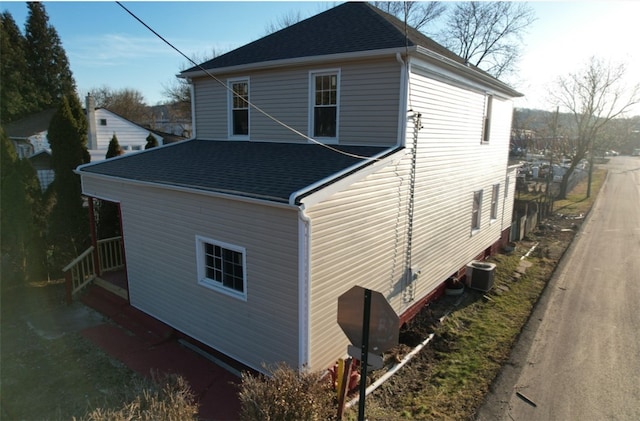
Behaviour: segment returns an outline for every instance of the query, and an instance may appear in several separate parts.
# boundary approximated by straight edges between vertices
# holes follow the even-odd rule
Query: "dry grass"
[[[194,400],[194,396],[187,382],[180,376],[161,376],[155,375],[153,381],[138,381],[134,387],[139,390],[134,398],[117,409],[106,409],[98,408],[91,411],[81,420],[85,421],[154,421],[158,420],[175,421],[198,421],[198,407]]]

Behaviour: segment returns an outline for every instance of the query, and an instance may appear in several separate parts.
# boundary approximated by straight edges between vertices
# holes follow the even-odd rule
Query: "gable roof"
[[[404,23],[398,19],[365,2],[347,2],[250,43],[185,71],[181,74],[200,71],[201,67],[207,70],[279,60],[376,50],[410,47],[419,45],[464,65],[463,59],[413,28],[407,27],[406,38]]]
[[[56,111],[55,107],[28,116],[14,122],[5,125],[5,132],[9,138],[27,138],[36,134],[47,131],[51,120]]]
[[[326,179],[326,184],[321,184],[318,189],[338,180],[335,175],[353,168],[353,172],[373,161],[338,153],[318,144],[190,140],[177,143],[78,167],[81,173],[112,177],[146,183],[212,192],[288,204],[291,195]],[[395,148],[364,146],[334,146],[332,148],[362,157],[372,157],[382,154],[386,151],[393,152]]]

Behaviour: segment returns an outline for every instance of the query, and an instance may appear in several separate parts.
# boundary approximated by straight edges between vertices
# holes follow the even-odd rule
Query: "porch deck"
[[[99,286],[120,297],[128,301],[128,293],[126,273],[124,268],[113,270],[102,273],[101,275],[94,280],[94,284]]]

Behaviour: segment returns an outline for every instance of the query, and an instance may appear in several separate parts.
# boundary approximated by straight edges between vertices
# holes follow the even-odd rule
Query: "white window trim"
[[[473,191],[472,201],[475,198],[475,194],[478,193],[480,194],[479,203],[477,214],[477,226],[474,226],[473,223],[474,218],[473,217],[473,201],[472,204],[472,217],[471,221],[472,223],[471,230],[471,234],[474,235],[478,232],[480,231],[482,220],[481,216],[482,216],[483,194],[483,190],[481,189],[482,190],[477,190]]]
[[[236,77],[227,79],[227,106],[228,138],[236,140],[249,140],[251,132],[251,106],[248,105],[247,109],[248,115],[248,135],[235,135],[233,132],[233,93],[232,84],[238,82],[246,82],[248,87],[248,100],[251,101],[251,87],[250,78],[248,77]]]
[[[246,248],[219,241],[202,236],[196,235],[196,254],[197,276],[198,284],[206,288],[216,291],[220,293],[243,301],[247,301],[247,281],[246,258]],[[226,249],[235,251],[242,254],[243,275],[243,293],[230,288],[222,286],[221,284],[206,277],[205,266],[205,243],[216,245]]]
[[[309,72],[309,86],[308,117],[308,136],[325,144],[339,144],[340,120],[340,107],[341,85],[341,71],[338,67],[334,69],[314,70]],[[332,75],[335,74],[337,77],[336,104],[336,137],[314,137],[314,118],[315,96],[315,76]]]

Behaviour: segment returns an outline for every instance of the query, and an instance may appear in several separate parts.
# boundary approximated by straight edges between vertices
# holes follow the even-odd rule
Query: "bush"
[[[320,372],[301,372],[292,369],[283,364],[279,364],[273,367],[265,367],[268,371],[268,376],[254,375],[243,373],[239,394],[241,405],[240,418],[245,421],[296,421],[329,420],[335,418],[337,409],[333,399],[334,393],[329,376],[324,378]]]
[[[165,376],[159,380],[154,376],[154,384],[144,383],[140,385],[141,391],[131,402],[125,404],[118,410],[97,408],[86,415],[82,420],[89,421],[154,421],[158,420],[175,421],[198,421],[198,407],[195,401],[194,396],[187,382],[181,376]]]

